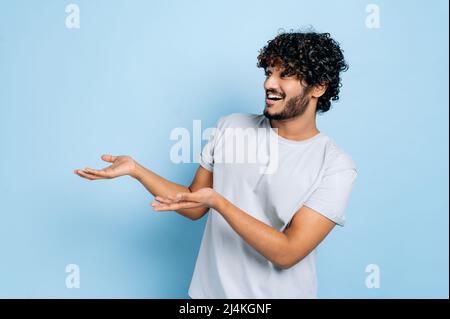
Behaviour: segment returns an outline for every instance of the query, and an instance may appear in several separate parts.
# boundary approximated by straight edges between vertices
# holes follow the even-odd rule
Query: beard
[[[291,98],[287,101],[285,106],[283,110],[279,112],[274,114],[270,114],[267,105],[264,111],[264,116],[270,120],[285,120],[300,116],[305,112],[309,104],[310,100],[308,97],[307,90],[301,94],[297,96]]]

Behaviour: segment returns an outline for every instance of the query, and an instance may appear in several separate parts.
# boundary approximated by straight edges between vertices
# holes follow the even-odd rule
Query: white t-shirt
[[[213,173],[213,188],[232,203],[250,215],[280,231],[287,227],[294,214],[304,205],[309,207],[333,221],[337,224],[343,226],[345,220],[344,213],[357,173],[356,166],[351,157],[339,148],[334,141],[322,132],[306,140],[299,141],[289,140],[278,135],[270,125],[270,121],[263,115],[235,113],[218,119],[217,129],[203,149],[200,158],[200,165]],[[217,211],[210,209],[189,292],[190,298],[316,298],[317,285],[316,278],[316,249],[289,269],[280,269],[274,265],[240,237]],[[224,132],[228,129],[250,128],[266,132],[257,136],[258,153],[261,148],[266,155],[278,153],[266,161],[249,160],[255,150],[246,143],[246,162],[223,160],[223,154],[231,150],[224,145],[227,136]],[[261,173],[261,167],[268,167],[277,161],[277,169],[267,173]],[[275,139],[277,147],[276,151],[268,146]]]

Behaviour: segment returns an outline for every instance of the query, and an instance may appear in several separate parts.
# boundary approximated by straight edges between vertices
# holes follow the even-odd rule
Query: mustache
[[[272,89],[268,89],[267,91],[266,89],[266,97],[268,94],[272,94],[281,96],[283,99],[285,96],[286,95],[282,93]]]

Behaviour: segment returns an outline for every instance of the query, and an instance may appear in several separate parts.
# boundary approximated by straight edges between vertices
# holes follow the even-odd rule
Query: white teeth
[[[269,94],[268,97],[269,98],[280,98],[281,100],[281,96],[273,95]]]

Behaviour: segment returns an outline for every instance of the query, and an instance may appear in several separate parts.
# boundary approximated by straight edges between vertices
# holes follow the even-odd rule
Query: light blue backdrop
[[[178,126],[192,130],[193,119],[202,120],[203,128],[212,126],[219,116],[235,112],[261,113],[263,106],[263,72],[255,67],[258,50],[282,28],[286,30],[312,24],[320,32],[328,31],[344,48],[351,69],[344,75],[341,99],[330,112],[318,118],[318,128],[332,137],[357,163],[359,174],[347,211],[347,226],[336,228],[319,249],[319,296],[323,298],[448,297],[448,114],[448,1],[229,1],[11,1],[0,2],[0,297],[64,298],[93,297],[186,298],[206,218],[194,223],[174,213],[154,213],[149,204],[152,198],[140,184],[127,176],[113,180],[87,181],[72,173],[77,168],[105,166],[99,156],[104,153],[132,155],[139,162],[170,179],[182,183],[190,183],[197,164],[172,164],[168,154],[174,142],[169,139],[170,132]],[[80,289],[67,289],[65,266],[72,263],[80,266]],[[67,29],[65,8],[71,2],[80,7],[80,29]],[[380,12],[380,29],[366,27],[366,6],[371,3],[378,5]],[[380,268],[380,288],[366,288],[366,267],[374,263]]]

